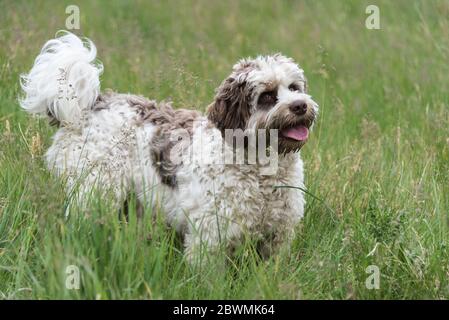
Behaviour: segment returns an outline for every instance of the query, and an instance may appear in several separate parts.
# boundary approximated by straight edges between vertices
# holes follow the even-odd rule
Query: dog
[[[289,243],[295,234],[295,227],[304,215],[304,176],[300,150],[308,140],[309,134],[318,114],[318,105],[307,93],[307,82],[302,69],[291,59],[279,54],[243,59],[234,65],[231,73],[220,85],[205,115],[193,110],[173,108],[170,102],[158,102],[136,95],[100,91],[100,77],[104,67],[96,58],[96,48],[92,41],[65,31],[46,43],[37,57],[29,73],[21,75],[22,97],[18,99],[22,109],[34,114],[46,115],[52,124],[59,127],[45,156],[49,170],[66,181],[66,191],[72,205],[86,206],[94,190],[120,210],[131,194],[135,194],[138,202],[142,207],[155,209],[161,207],[166,222],[182,236],[187,260],[193,263],[202,259],[204,252],[216,253],[221,246],[231,250],[248,238],[255,240],[262,255],[268,257],[278,250],[282,243]],[[259,153],[254,162],[247,161],[251,151],[261,152],[276,159],[276,169],[269,174],[264,171],[267,167]],[[244,132],[243,143],[234,145],[237,136],[232,132]],[[244,160],[237,164],[235,159],[239,153],[244,155]],[[271,145],[260,147],[256,143],[275,141]],[[253,139],[255,131],[262,132],[264,137]],[[223,154],[230,155],[231,162],[223,161]]]

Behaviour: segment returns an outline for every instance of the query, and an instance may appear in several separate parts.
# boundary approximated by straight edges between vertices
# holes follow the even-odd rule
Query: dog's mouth
[[[309,137],[310,131],[315,119],[315,113],[310,113],[303,117],[300,118],[296,117],[289,117],[281,119],[282,120],[271,124],[269,132],[272,129],[276,130],[277,138],[278,149],[277,150],[281,153],[297,152],[299,150],[307,143]],[[267,143],[272,143],[271,139],[272,138],[268,139],[271,134],[267,133]]]
[[[289,139],[298,141],[303,142],[307,140],[309,135],[309,128],[302,124],[300,124],[293,127],[282,129],[281,132],[282,136]]]
[[[280,129],[280,137],[283,138],[288,141],[293,142],[297,142],[302,143],[306,142],[309,136],[309,130],[313,122],[312,118],[308,118],[287,127],[284,127]]]

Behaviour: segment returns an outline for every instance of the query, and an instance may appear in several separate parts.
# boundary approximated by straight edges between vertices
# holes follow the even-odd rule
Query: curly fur
[[[261,243],[261,252],[268,255],[282,243],[293,237],[295,226],[304,214],[304,195],[299,189],[273,187],[281,185],[304,187],[303,164],[298,152],[307,140],[305,135],[314,123],[319,108],[306,92],[306,82],[303,72],[292,60],[279,54],[242,60],[235,65],[231,74],[219,87],[216,95],[205,116],[195,111],[172,108],[170,103],[159,103],[139,96],[109,92],[99,94],[99,76],[103,68],[94,63],[96,50],[92,42],[83,42],[72,34],[66,33],[61,37],[49,41],[44,47],[30,72],[22,77],[25,95],[21,100],[22,108],[33,113],[48,114],[59,122],[60,126],[46,155],[46,159],[49,169],[56,174],[67,179],[67,193],[75,196],[73,201],[84,206],[92,191],[96,190],[109,197],[119,209],[130,192],[135,192],[141,204],[147,207],[162,206],[167,223],[183,235],[187,258],[193,262],[200,257],[201,247],[214,252],[222,243],[231,249],[248,235]],[[240,164],[223,162],[223,154],[236,152],[233,144],[225,142],[225,132],[229,129],[238,129],[249,132],[275,129],[279,144],[274,148],[268,145],[268,152],[278,156],[277,169],[274,174],[263,174],[264,165],[257,162]],[[74,88],[75,101],[58,100],[58,70],[66,70],[66,81],[62,85]],[[300,114],[291,108],[302,104],[304,113]],[[291,132],[304,135],[291,140]],[[248,152],[248,143],[239,147]]]

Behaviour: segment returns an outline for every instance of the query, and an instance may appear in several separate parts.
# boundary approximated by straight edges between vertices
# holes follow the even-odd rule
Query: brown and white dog
[[[169,103],[158,103],[139,96],[108,92],[101,94],[99,77],[104,67],[96,60],[96,48],[89,39],[82,40],[67,31],[58,37],[47,42],[38,56],[30,72],[21,77],[24,95],[20,102],[22,108],[32,113],[47,115],[59,128],[46,155],[48,169],[67,180],[67,193],[76,205],[86,205],[94,190],[110,200],[120,209],[130,193],[135,193],[142,207],[154,208],[160,203],[167,222],[183,235],[188,260],[194,261],[200,257],[201,247],[213,252],[222,244],[232,248],[248,235],[260,243],[262,253],[267,256],[283,242],[292,238],[295,226],[304,214],[304,197],[301,190],[292,188],[274,188],[278,186],[291,186],[303,188],[303,164],[298,152],[308,139],[309,131],[316,118],[318,106],[306,92],[306,81],[303,72],[293,60],[280,54],[240,60],[234,67],[231,74],[219,87],[216,95],[205,116],[193,110],[173,109]],[[267,173],[267,163],[261,163],[261,154],[249,161],[251,150],[276,158],[275,169]],[[237,131],[244,132],[243,143],[234,143]],[[256,148],[247,141],[256,136],[255,132],[262,133],[256,140]],[[240,164],[235,161],[238,152],[246,157]],[[258,143],[272,142],[261,147]]]

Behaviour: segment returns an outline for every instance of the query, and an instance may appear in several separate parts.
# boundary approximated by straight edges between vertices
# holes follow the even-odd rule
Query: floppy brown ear
[[[246,81],[247,80],[238,80],[233,77],[228,77],[221,85],[218,90],[215,100],[208,108],[207,115],[209,120],[215,124],[218,129],[224,133],[224,129],[240,129],[244,130],[246,128],[246,124],[250,116],[251,89]]]

